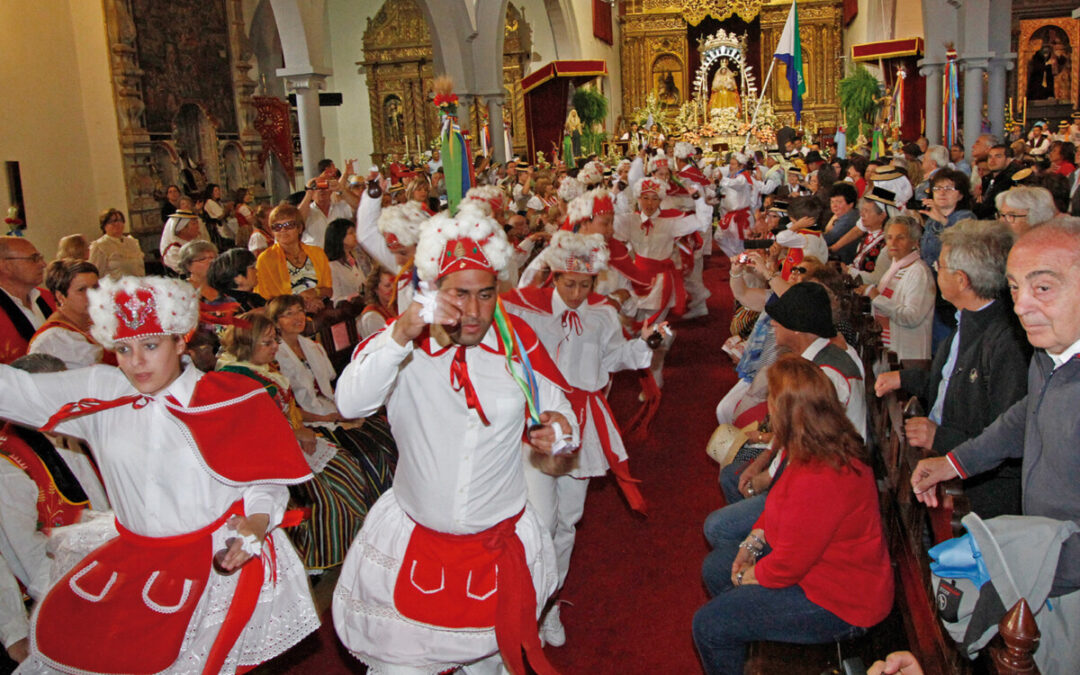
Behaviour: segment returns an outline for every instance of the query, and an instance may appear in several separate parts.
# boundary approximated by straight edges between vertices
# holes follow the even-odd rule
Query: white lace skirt
[[[282,654],[320,626],[306,572],[285,532],[276,530],[272,535],[277,567],[276,583],[268,570],[252,617],[223,664],[221,673],[233,673],[239,665],[257,665]],[[208,654],[228,611],[239,575],[223,576],[211,570],[207,586],[191,619],[177,659],[171,667],[162,672],[171,675],[197,675],[201,673]],[[65,527],[61,539],[51,546],[57,553],[51,575],[54,582],[77,564],[87,553],[117,534],[111,519],[95,518],[90,524]],[[16,672],[21,674],[34,673],[80,672],[57,669],[41,658],[34,643],[37,612],[32,617],[30,634],[32,653]],[[225,537],[236,535],[222,527],[212,535],[214,551],[225,547]]]
[[[393,600],[395,582],[415,524],[396,503],[395,492],[391,489],[382,495],[369,512],[362,529],[349,550],[334,595],[332,609],[334,624],[339,637],[353,655],[375,670],[383,670],[393,666],[408,666],[433,675],[495,654],[498,649],[494,629],[446,629],[410,621],[396,611]],[[557,586],[557,569],[552,541],[529,506],[516,524],[516,532],[523,545],[536,593],[538,614]]]

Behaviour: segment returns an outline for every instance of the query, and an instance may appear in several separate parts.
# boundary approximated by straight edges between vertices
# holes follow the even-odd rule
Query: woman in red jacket
[[[787,355],[776,361],[768,372],[768,406],[774,431],[774,443],[787,457],[786,467],[768,494],[764,511],[745,541],[720,542],[704,562],[703,577],[712,599],[694,615],[693,636],[706,673],[713,674],[742,674],[746,642],[766,640],[813,644],[854,637],[887,617],[893,602],[893,574],[882,529],[875,480],[866,460],[864,446],[837,399],[833,386],[817,366],[799,356]]]

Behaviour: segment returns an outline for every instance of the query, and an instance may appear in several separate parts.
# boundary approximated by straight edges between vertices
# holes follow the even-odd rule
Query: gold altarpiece
[[[387,0],[374,17],[369,19],[363,38],[364,61],[358,62],[368,87],[374,151],[371,156],[374,163],[382,164],[390,154],[413,156],[429,147],[439,133],[438,113],[432,102],[433,63],[430,32],[423,14],[413,0]],[[532,53],[531,30],[521,12],[511,3],[507,4],[503,56],[504,122],[510,130],[514,143],[513,154],[526,154],[526,144],[524,102],[520,82]],[[462,97],[470,112],[468,124],[474,150],[480,147],[479,135],[486,116],[484,101],[470,97]]]
[[[722,21],[735,15],[748,22],[760,16],[760,51],[763,63],[754,64],[756,80],[763,82],[791,6],[787,0],[775,4],[766,0],[623,0],[620,20],[622,27],[621,61],[624,111],[633,111],[645,107],[647,95],[655,88],[654,63],[679,64],[682,70],[681,82],[690,83],[695,75],[689,71],[688,26],[698,26],[706,16]],[[800,0],[798,7],[804,68],[807,90],[803,105],[803,127],[809,130],[836,125],[841,117],[836,85],[843,74],[842,18],[843,0]],[[778,117],[793,123],[793,113],[783,64],[778,63],[767,88]]]

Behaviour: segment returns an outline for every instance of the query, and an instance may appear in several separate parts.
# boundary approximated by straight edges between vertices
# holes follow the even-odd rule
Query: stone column
[[[319,103],[319,91],[325,88],[326,75],[312,73],[305,74],[290,74],[286,76],[286,87],[295,92],[304,176],[305,182],[317,176],[317,164],[324,156],[324,141]]]
[[[987,68],[989,60],[985,58],[975,57],[965,57],[963,61],[964,77],[964,88],[962,96],[963,110],[963,144],[967,151],[967,159],[973,162],[970,150],[975,141],[982,132],[983,84],[983,75]]]
[[[926,78],[925,87],[925,135],[931,145],[939,145],[942,140],[942,113],[943,93],[942,78],[944,70],[944,63],[930,63],[923,61],[920,65],[920,74]]]
[[[492,139],[492,153],[495,161],[506,162],[512,153],[512,148],[505,148],[505,132],[503,114],[504,95],[498,94],[485,97],[488,110],[489,128]]]
[[[1006,101],[1006,71],[1012,67],[1011,60],[1006,58],[993,58],[989,60],[987,101],[988,113],[992,133],[999,139],[1005,139],[1005,123],[1004,112]]]

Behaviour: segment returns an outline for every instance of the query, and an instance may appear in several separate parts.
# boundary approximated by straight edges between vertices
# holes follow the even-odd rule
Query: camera
[[[743,242],[744,248],[750,250],[759,250],[768,249],[775,243],[773,239],[745,239]]]
[[[329,188],[329,181],[325,179],[317,179],[315,182],[316,189],[324,190]]]
[[[737,258],[737,263],[745,265],[745,264],[749,264],[753,261],[751,257],[748,253],[744,252],[739,254]]]

